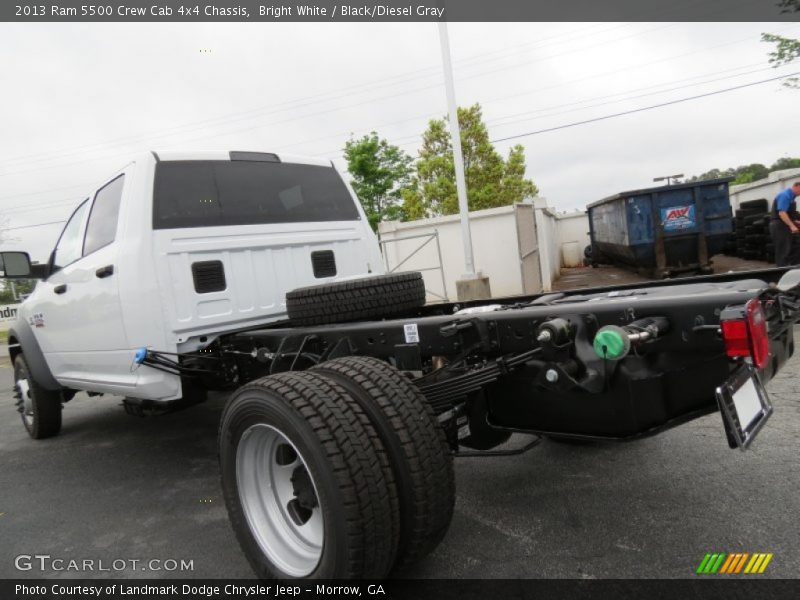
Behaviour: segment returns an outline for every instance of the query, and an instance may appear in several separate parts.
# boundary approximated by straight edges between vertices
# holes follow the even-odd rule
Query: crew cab
[[[234,532],[256,575],[262,578],[381,578],[423,558],[443,540],[452,517],[455,495],[453,457],[507,455],[528,450],[544,438],[568,442],[628,442],[718,411],[730,448],[747,449],[774,410],[763,385],[779,371],[794,351],[793,326],[800,318],[800,269],[782,268],[533,296],[428,305],[421,273],[384,273],[378,245],[353,192],[330,163],[267,153],[152,153],[140,156],[93,191],[70,217],[46,265],[32,265],[24,252],[0,252],[4,278],[40,277],[9,335],[19,412],[32,438],[53,436],[60,430],[62,407],[77,391],[124,396],[129,413],[142,415],[204,401],[208,390],[230,392],[221,414],[218,443],[222,490]],[[514,431],[530,435],[530,442],[519,448],[502,447]]]
[[[165,402],[183,397],[180,377],[150,369],[131,369],[133,353],[140,347],[153,347],[175,353],[195,351],[222,332],[257,327],[286,317],[285,293],[305,285],[382,273],[382,262],[375,237],[351,189],[329,162],[265,153],[205,153],[153,152],[141,155],[89,192],[67,221],[48,262],[38,268],[45,276],[22,306],[9,339],[12,353],[22,349],[38,382],[49,389],[67,388]]]

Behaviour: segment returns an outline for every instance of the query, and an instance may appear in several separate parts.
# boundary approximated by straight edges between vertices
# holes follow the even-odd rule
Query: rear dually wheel
[[[435,549],[445,536],[453,515],[455,492],[453,460],[443,428],[439,424],[432,408],[423,395],[403,374],[389,364],[375,358],[357,356],[334,359],[312,369],[342,386],[367,414],[381,439],[390,459],[388,476],[396,479],[399,498],[401,529],[396,567],[401,568],[419,561]]]
[[[394,481],[385,474],[386,457],[381,442],[365,414],[340,386],[316,374],[294,372],[265,377],[243,386],[230,398],[221,418],[219,445],[222,485],[229,517],[240,544],[255,573],[262,579],[319,578],[379,578],[387,575],[395,559],[400,525]]]

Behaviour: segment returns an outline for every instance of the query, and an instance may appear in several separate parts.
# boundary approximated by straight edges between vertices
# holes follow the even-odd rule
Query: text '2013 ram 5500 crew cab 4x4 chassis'
[[[746,448],[773,410],[763,387],[793,352],[792,326],[800,317],[800,270],[777,269],[605,289],[427,306],[420,273],[384,273],[378,245],[353,192],[330,163],[264,153],[151,153],[139,157],[92,192],[70,217],[46,265],[31,265],[27,253],[2,252],[2,276],[41,278],[8,335],[19,411],[32,438],[52,436],[60,430],[62,406],[78,392],[121,395],[129,412],[140,414],[202,402],[208,390],[233,390],[222,413],[218,441],[222,488],[233,529],[256,574],[264,578],[378,578],[424,557],[442,540],[450,523],[454,500],[453,456],[493,456],[523,451],[545,436],[560,440],[631,440],[718,410],[731,448]],[[532,441],[520,450],[498,449],[514,431],[532,434]]]

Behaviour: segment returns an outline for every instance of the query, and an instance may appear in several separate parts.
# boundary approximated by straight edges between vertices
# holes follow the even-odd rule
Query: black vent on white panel
[[[333,251],[329,250],[325,250],[323,251],[315,251],[311,253],[311,257],[314,275],[317,278],[334,277],[337,273],[335,259]]]
[[[226,282],[223,264],[220,260],[194,262],[192,265],[192,271],[195,291],[201,294],[226,290]]]

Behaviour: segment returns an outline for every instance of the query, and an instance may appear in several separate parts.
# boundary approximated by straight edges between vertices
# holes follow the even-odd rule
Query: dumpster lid
[[[618,193],[596,201],[587,205],[587,209],[610,202],[615,200],[632,196],[667,190],[672,190],[711,186],[732,181],[735,177],[730,176],[721,178],[682,183],[637,189]]]

